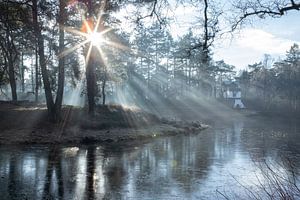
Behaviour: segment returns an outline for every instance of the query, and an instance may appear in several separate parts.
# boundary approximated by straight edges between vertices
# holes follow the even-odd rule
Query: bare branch
[[[154,14],[157,18],[158,16],[156,10],[157,4],[157,0],[154,0],[151,12],[150,13],[150,14],[144,16],[138,17],[139,18],[135,21],[138,23],[142,20],[146,18],[153,17]]]
[[[279,4],[278,2],[269,2],[269,4],[262,4],[260,0],[259,2],[258,0],[256,1],[249,1],[243,2],[239,1],[234,7],[238,9],[242,12],[242,15],[233,23],[232,27],[232,31],[236,29],[239,26],[248,18],[252,16],[257,16],[260,18],[264,18],[267,16],[274,17],[278,17],[282,16],[288,12],[288,11],[295,10],[300,10],[300,3],[296,3],[294,0],[290,0],[290,2],[288,3],[283,3]]]

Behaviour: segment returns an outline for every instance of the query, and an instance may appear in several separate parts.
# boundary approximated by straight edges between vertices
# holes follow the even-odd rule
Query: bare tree
[[[234,2],[233,7],[238,10],[237,11],[237,16],[234,16],[232,24],[232,30],[234,30],[240,26],[242,26],[246,21],[250,22],[249,21],[251,17],[257,17],[263,19],[267,17],[280,17],[284,15],[289,11],[294,10],[300,10],[300,2],[298,1],[299,2],[292,0],[277,0],[273,1],[269,0],[268,1],[250,0],[240,0]]]

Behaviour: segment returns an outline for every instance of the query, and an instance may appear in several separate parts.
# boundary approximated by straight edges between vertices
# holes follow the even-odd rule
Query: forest
[[[143,162],[144,156],[126,155],[131,152],[154,156],[155,163],[165,159],[169,162],[163,155],[156,155],[148,145],[153,145],[165,152],[176,153],[196,156],[193,161],[182,155],[182,162],[178,156],[171,161],[172,170],[178,170],[179,162],[184,170],[188,169],[187,165],[197,161],[195,165],[205,171],[211,164],[209,160],[224,156],[223,162],[232,162],[230,151],[253,153],[253,149],[259,150],[252,160],[258,160],[265,149],[273,153],[273,147],[280,152],[289,150],[274,147],[279,136],[283,138],[283,146],[291,143],[296,150],[299,142],[297,121],[300,117],[300,40],[295,26],[288,30],[280,30],[279,24],[274,33],[283,34],[289,31],[296,35],[294,39],[288,38],[288,43],[280,53],[262,52],[256,60],[236,66],[230,61],[234,59],[245,60],[240,52],[230,55],[231,60],[219,53],[225,43],[232,44],[243,40],[243,34],[251,27],[267,26],[267,22],[276,26],[276,20],[286,19],[287,27],[290,22],[299,20],[300,2],[295,0],[239,0],[235,1],[213,0],[0,0],[0,145],[28,145],[32,148],[35,144],[50,145],[48,161],[53,160],[61,170],[61,158],[55,157],[64,153],[65,145],[87,145],[88,160],[92,159],[94,174],[98,148],[92,145],[100,145],[107,158],[114,159],[115,151],[112,147],[118,146],[125,155]],[[266,167],[261,167],[264,181],[269,182],[268,186],[264,185],[259,178],[257,184],[263,187],[263,195],[247,189],[247,198],[257,199],[298,198],[299,190],[297,180],[291,189],[283,182],[278,183],[277,171],[267,164],[269,157],[278,161],[276,156],[266,156]],[[0,187],[12,178],[1,167],[6,162],[7,150],[0,147]],[[103,164],[113,173],[126,174],[130,164],[124,161],[122,170],[117,172]],[[119,142],[134,142],[135,147],[127,152]],[[10,194],[9,189],[0,189],[6,195],[4,199],[22,199]],[[262,147],[258,141],[267,134],[271,142]],[[229,140],[234,144],[248,144],[241,150],[231,149]],[[185,192],[177,194],[180,199],[194,193],[185,188]],[[61,174],[57,174],[59,199],[63,197],[59,181]],[[237,183],[234,187],[248,188],[248,181],[245,185],[235,178]],[[226,199],[230,199],[226,192],[221,192],[216,188],[217,193]],[[135,193],[132,197],[137,197],[143,193],[136,186]],[[180,181],[183,172],[176,171],[174,176]],[[195,183],[184,181],[183,186],[195,187]],[[184,143],[177,144],[179,136],[191,145]],[[121,197],[130,198],[123,190],[119,190]],[[208,149],[204,149],[203,138],[207,139]],[[201,148],[192,142],[193,138],[200,142]],[[203,155],[207,160],[205,164],[199,162]],[[220,134],[227,134],[227,144]],[[269,46],[274,49],[283,49],[283,46]],[[271,120],[279,120],[273,128]],[[155,138],[161,138],[161,143],[155,143]],[[291,157],[300,155],[293,150]],[[212,159],[208,152],[216,152]],[[217,153],[218,149],[224,149],[223,153]],[[267,167],[271,171],[271,175],[265,171]],[[114,200],[117,196],[105,196]],[[171,145],[180,146],[178,151]],[[115,175],[101,175],[111,178]],[[79,146],[75,153],[82,151]],[[298,177],[297,172],[293,172],[293,176]],[[87,187],[95,187],[89,182]],[[148,198],[156,199],[154,194]],[[247,157],[246,165],[251,162]],[[291,130],[293,136],[287,136]],[[89,188],[86,192],[95,191]],[[187,199],[198,199],[194,196]],[[116,154],[122,160],[122,155]],[[97,199],[94,193],[92,199]],[[168,185],[172,189],[177,187]]]
[[[188,96],[195,94],[202,98],[217,98],[222,92],[222,82],[237,78],[241,85],[245,98],[261,101],[265,109],[283,106],[293,111],[299,111],[299,47],[296,43],[288,49],[285,58],[277,60],[266,54],[260,63],[249,63],[248,69],[237,74],[234,66],[227,64],[222,60],[217,61],[213,59],[213,44],[222,39],[222,35],[242,27],[252,15],[260,18],[281,16],[290,10],[299,10],[299,4],[292,2],[267,2],[263,5],[240,1],[228,6],[237,13],[224,16],[225,11],[218,7],[216,2],[212,1],[196,2],[181,2],[182,6],[189,4],[198,9],[196,24],[180,37],[175,37],[168,25],[175,22],[171,15],[165,12],[175,6],[164,1],[142,2],[61,1],[2,1],[1,6],[1,67],[0,71],[1,99],[14,101],[31,101],[42,103],[46,103],[50,119],[54,121],[59,120],[62,104],[88,105],[90,113],[94,112],[94,105],[109,102],[142,106],[148,102],[155,104],[170,100]],[[225,21],[226,17],[230,19]]]

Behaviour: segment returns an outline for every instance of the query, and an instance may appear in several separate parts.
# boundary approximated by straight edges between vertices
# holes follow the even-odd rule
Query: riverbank
[[[44,105],[40,105],[25,103],[17,105],[11,104],[7,102],[0,102],[0,125],[1,129],[0,136],[0,144],[75,144],[90,143],[113,142],[144,139],[156,137],[167,136],[181,134],[189,134],[196,133],[208,127],[198,122],[187,122],[177,121],[160,118],[155,115],[151,114],[135,108],[126,108],[116,105],[98,106],[94,117],[89,117],[85,109],[71,106],[67,106],[63,108],[63,119],[60,123],[54,124],[47,121],[47,111]]]

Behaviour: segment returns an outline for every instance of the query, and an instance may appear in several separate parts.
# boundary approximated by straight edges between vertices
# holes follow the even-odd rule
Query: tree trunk
[[[202,62],[204,63],[205,67],[208,67],[209,57],[209,47],[208,43],[210,39],[208,27],[208,20],[209,22],[208,15],[208,0],[204,0],[205,7],[204,8],[204,40],[202,49],[204,54],[204,57]]]
[[[24,56],[22,52],[21,54],[21,67],[20,71],[21,77],[21,85],[22,93],[26,92],[25,91],[25,80],[24,76],[25,72],[24,65]]]
[[[87,64],[86,71],[87,92],[88,104],[88,110],[89,114],[93,115],[95,110],[95,104],[96,86],[95,67],[96,64],[95,59],[95,54],[97,50],[96,51],[95,47],[91,47],[91,53],[90,58]]]
[[[150,81],[150,62],[148,62],[147,73],[147,86],[149,89]]]
[[[10,57],[8,61],[9,75],[9,80],[11,89],[12,99],[13,102],[17,102],[17,95],[16,86],[15,75],[13,62]]]
[[[35,66],[35,100],[36,104],[38,102],[39,88],[39,76],[38,72],[39,74],[38,61],[38,48],[36,43],[36,52],[35,56],[36,60],[34,61],[36,61]]]
[[[33,22],[34,30],[38,46],[39,61],[44,87],[48,112],[48,115],[51,121],[54,121],[55,117],[55,111],[53,99],[51,89],[48,72],[47,69],[46,65],[46,61],[44,51],[44,39],[41,33],[41,31],[38,20],[38,11],[37,0],[32,0],[32,8]]]
[[[63,98],[64,86],[65,72],[64,68],[65,62],[65,58],[63,57],[59,57],[58,70],[58,86],[56,98],[55,103],[55,121],[59,121],[61,118],[61,110]],[[63,52],[64,48],[64,23],[66,19],[65,12],[65,5],[64,0],[60,0],[59,27],[59,51],[60,53]]]
[[[103,99],[102,104],[105,105],[106,99],[105,87],[106,85],[106,74],[103,76],[105,76],[103,81],[102,88],[102,101]]]
[[[31,80],[32,92],[34,95],[34,67],[33,60],[32,58],[31,67]]]
[[[15,77],[14,65],[13,54],[13,43],[12,39],[10,36],[10,32],[9,25],[7,25],[6,36],[7,49],[6,53],[8,66],[8,73],[11,90],[12,100],[14,102],[18,101],[17,100],[16,82]]]

